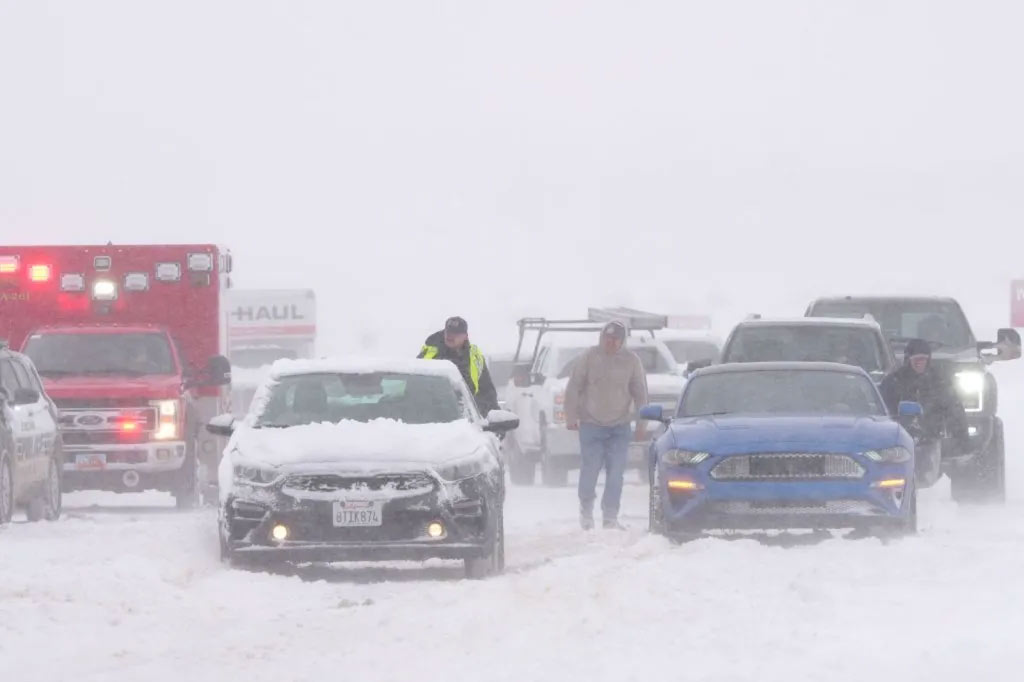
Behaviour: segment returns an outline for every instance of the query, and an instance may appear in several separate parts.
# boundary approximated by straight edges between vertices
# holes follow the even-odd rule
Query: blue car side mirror
[[[643,407],[639,410],[639,418],[652,421],[664,421],[664,409],[662,405],[649,404]]]
[[[902,417],[919,416],[923,415],[923,408],[920,403],[909,401],[901,401],[898,406],[898,416]]]

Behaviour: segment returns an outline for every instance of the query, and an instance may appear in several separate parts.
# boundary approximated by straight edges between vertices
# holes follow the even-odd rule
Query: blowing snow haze
[[[311,287],[321,299],[322,349],[414,353],[425,335],[453,313],[468,317],[475,338],[491,351],[513,344],[513,319],[524,314],[579,315],[587,305],[624,304],[676,312],[714,312],[721,328],[749,311],[798,314],[814,295],[851,291],[950,294],[961,299],[982,335],[1005,320],[1006,281],[1021,272],[1024,96],[1016,84],[1024,53],[1018,34],[1024,9],[1015,2],[749,2],[724,3],[460,2],[329,3],[208,2],[0,2],[0,220],[7,243],[217,241],[233,248],[239,287]]]

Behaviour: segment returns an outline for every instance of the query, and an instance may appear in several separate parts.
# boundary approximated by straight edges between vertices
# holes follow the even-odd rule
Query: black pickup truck
[[[923,338],[932,344],[934,366],[946,372],[956,387],[967,414],[971,445],[969,453],[960,453],[944,447],[943,471],[951,478],[953,499],[962,502],[1002,502],[1005,498],[1005,449],[1002,419],[998,415],[998,389],[996,379],[987,367],[993,362],[1018,359],[1021,355],[1021,337],[1015,329],[999,329],[996,342],[978,342],[960,305],[952,298],[904,297],[846,297],[816,299],[807,310],[805,315],[816,317],[871,317],[880,325],[897,358],[901,362],[906,344],[911,338]]]

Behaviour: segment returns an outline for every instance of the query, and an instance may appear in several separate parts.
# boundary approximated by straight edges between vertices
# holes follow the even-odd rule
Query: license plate
[[[84,454],[76,454],[75,459],[76,469],[83,470],[105,469],[106,465],[106,455],[102,453],[86,453]]]
[[[384,504],[384,500],[343,500],[334,502],[333,512],[333,522],[335,527],[378,527],[382,525],[382,513]]]

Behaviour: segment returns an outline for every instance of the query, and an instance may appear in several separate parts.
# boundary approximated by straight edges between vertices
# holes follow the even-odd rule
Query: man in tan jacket
[[[593,509],[598,478],[602,467],[607,472],[602,500],[603,524],[605,528],[622,528],[618,521],[624,474],[628,458],[629,445],[633,435],[630,425],[637,411],[648,399],[646,377],[639,356],[625,348],[626,328],[621,322],[610,322],[602,329],[599,345],[588,350],[575,362],[565,395],[565,405],[567,428],[579,431],[582,462],[579,476],[580,524],[585,531],[594,528]],[[638,432],[643,422],[638,421]]]

